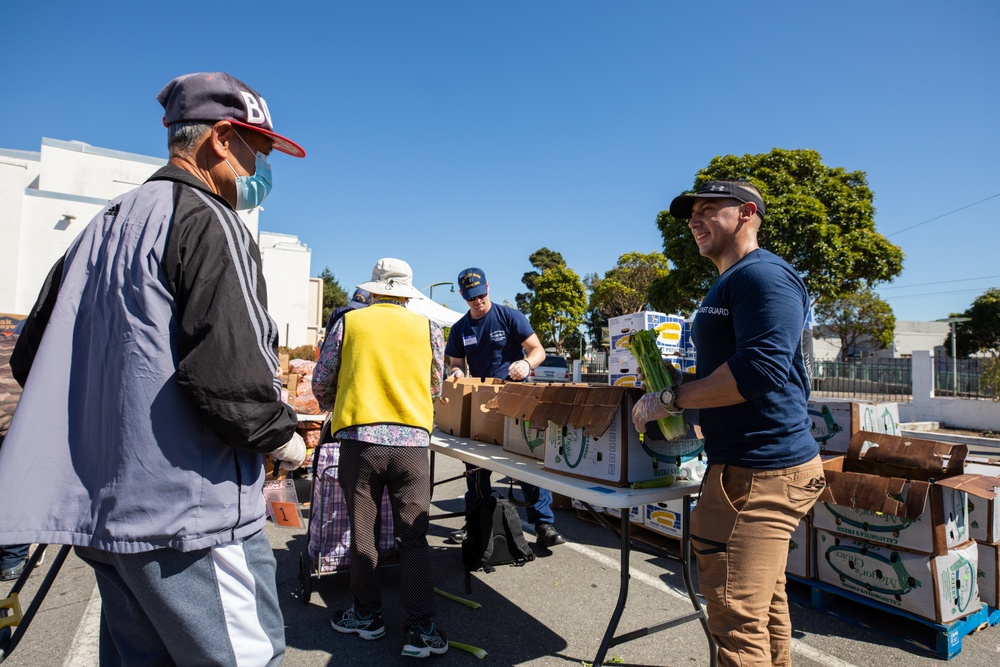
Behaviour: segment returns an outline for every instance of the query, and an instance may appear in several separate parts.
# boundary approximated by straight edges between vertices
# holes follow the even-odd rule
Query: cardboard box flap
[[[642,391],[624,387],[565,385],[534,385],[527,383],[507,383],[488,406],[496,408],[502,415],[522,419],[541,424],[551,421],[560,426],[571,426],[582,429],[589,438],[599,436],[607,430],[629,392],[642,396]]]
[[[846,461],[842,456],[824,463],[824,475],[827,481],[827,486],[821,493],[819,500],[824,503],[883,513],[915,520],[924,510],[930,490],[930,483],[925,481],[912,481],[897,477],[885,477],[859,472],[853,472],[842,469]]]
[[[850,471],[871,473],[889,477],[903,477],[907,479],[930,481],[963,474],[968,448],[965,444],[954,444],[860,431],[851,437],[845,468]]]
[[[935,481],[938,485],[965,492],[971,495],[985,499],[992,499],[1000,495],[1000,478],[983,475],[973,474],[964,474]]]

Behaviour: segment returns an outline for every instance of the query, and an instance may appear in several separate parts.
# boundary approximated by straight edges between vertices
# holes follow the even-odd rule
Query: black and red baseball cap
[[[213,123],[223,119],[270,137],[275,150],[300,158],[305,156],[305,150],[295,142],[274,132],[270,112],[262,96],[252,88],[229,74],[218,72],[204,72],[182,75],[172,80],[158,94],[157,99],[164,108],[163,125],[168,126],[173,123],[198,121]]]

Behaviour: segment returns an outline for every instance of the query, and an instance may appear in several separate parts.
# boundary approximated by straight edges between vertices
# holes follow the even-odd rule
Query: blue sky
[[[817,149],[827,166],[864,171],[875,194],[877,229],[906,253],[903,275],[879,292],[903,320],[932,320],[965,310],[982,291],[1000,285],[998,210],[1000,203],[1000,4],[991,0],[793,2],[393,0],[213,4],[176,0],[170,3],[76,2],[13,3],[2,12],[3,78],[0,148],[38,151],[42,136],[146,155],[166,157],[157,93],[173,76],[194,71],[227,71],[259,90],[268,102],[277,130],[303,145],[309,154],[301,161],[277,153],[271,160],[276,184],[261,214],[261,229],[298,235],[312,250],[313,274],[328,266],[349,292],[384,255],[406,259],[414,268],[416,287],[454,280],[459,270],[472,265],[485,269],[495,301],[513,300],[531,253],[542,246],[559,251],[578,274],[605,273],[623,252],[663,250],[655,218],[715,155],[761,153],[776,147]],[[458,294],[437,286],[434,299],[464,310]]]

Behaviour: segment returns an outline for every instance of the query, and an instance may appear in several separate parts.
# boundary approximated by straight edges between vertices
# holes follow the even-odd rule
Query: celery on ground
[[[449,639],[448,644],[450,647],[466,651],[481,659],[488,655],[484,649],[450,640]]]
[[[663,360],[656,342],[656,333],[651,330],[641,330],[634,333],[630,338],[630,350],[637,361],[643,373],[643,383],[647,393],[657,392],[674,386],[669,372],[663,367]],[[657,420],[657,424],[666,440],[674,440],[684,436],[687,431],[687,427],[682,415],[673,415]]]

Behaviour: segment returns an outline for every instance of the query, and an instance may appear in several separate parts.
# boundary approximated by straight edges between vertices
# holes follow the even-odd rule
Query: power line
[[[966,205],[954,210],[939,215],[911,226],[885,235],[888,237],[902,233],[957,212],[985,202],[997,197],[1000,197],[1000,192],[979,201]]]
[[[880,287],[875,287],[876,291],[879,291],[891,289],[902,289],[914,287],[918,287],[932,285],[939,285],[958,282],[962,282],[1000,278],[1000,275],[995,275],[993,276],[989,276],[973,278],[958,279],[946,281],[938,281],[927,283],[908,285],[896,285]]]
[[[887,300],[899,300],[913,298],[917,298],[933,296],[944,295],[958,294],[974,292],[982,292],[989,288],[980,288],[978,289],[971,289],[941,292],[940,292],[906,295],[888,297]]]

